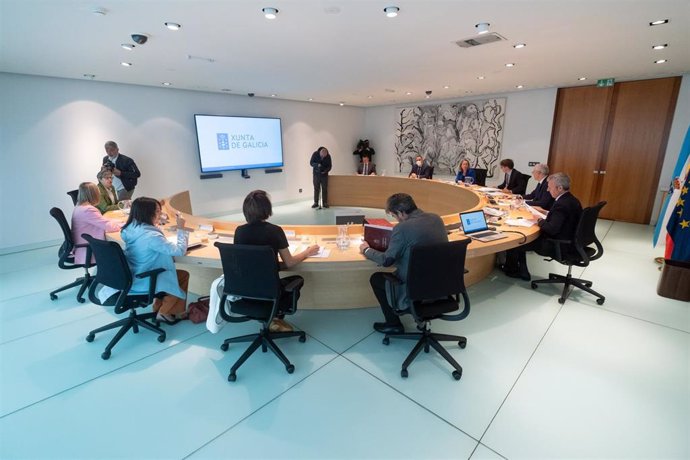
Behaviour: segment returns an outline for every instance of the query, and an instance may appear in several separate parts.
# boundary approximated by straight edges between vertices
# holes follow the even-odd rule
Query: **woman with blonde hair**
[[[472,178],[473,183],[476,179],[475,171],[470,167],[470,163],[468,159],[464,158],[460,161],[458,172],[455,179],[455,183],[464,183],[466,178],[468,177]]]
[[[98,187],[94,184],[90,182],[84,182],[79,185],[78,191],[77,204],[74,209],[72,216],[71,230],[74,244],[88,244],[81,234],[87,234],[98,239],[105,240],[105,232],[116,232],[120,230],[121,224],[103,217],[97,206],[100,201],[100,193]],[[74,252],[75,264],[84,264],[86,259],[86,247],[77,247]],[[91,263],[95,263],[93,256]]]

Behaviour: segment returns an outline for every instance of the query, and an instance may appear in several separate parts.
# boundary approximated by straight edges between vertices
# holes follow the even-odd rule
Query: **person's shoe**
[[[525,281],[529,281],[531,280],[531,276],[529,272],[525,273],[506,271],[505,273],[508,277],[521,279]]]
[[[314,209],[315,209],[319,207],[320,206],[316,203],[315,203],[310,207]]]
[[[323,207],[324,208],[329,208],[329,205],[328,204],[324,204]]]
[[[269,332],[291,332],[295,329],[288,323],[283,320],[278,318],[274,318],[269,325]]]
[[[386,334],[400,334],[404,333],[404,328],[402,324],[392,324],[384,322],[376,322],[373,326],[374,330],[381,333]]]
[[[173,325],[177,324],[180,320],[171,315],[167,315],[160,313],[158,313],[156,317],[156,321],[161,322],[163,322],[169,325]]]

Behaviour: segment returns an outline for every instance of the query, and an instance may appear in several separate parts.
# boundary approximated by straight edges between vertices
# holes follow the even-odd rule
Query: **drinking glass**
[[[350,243],[348,233],[348,229],[347,225],[337,225],[338,232],[338,236],[336,238],[336,245],[340,250],[344,251],[349,247]]]
[[[465,184],[468,186],[469,186],[473,185],[474,181],[474,178],[470,176],[466,176],[464,179]]]

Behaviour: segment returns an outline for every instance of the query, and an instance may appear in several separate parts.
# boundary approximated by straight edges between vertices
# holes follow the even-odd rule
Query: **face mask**
[[[416,161],[417,166],[421,167],[422,165],[422,161]]]

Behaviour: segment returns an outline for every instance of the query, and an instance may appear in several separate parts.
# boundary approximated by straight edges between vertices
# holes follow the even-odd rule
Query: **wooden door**
[[[605,144],[607,126],[613,92],[613,87],[599,88],[592,86],[565,88],[558,89],[555,115],[548,164],[552,172],[564,172],[571,177],[571,192],[579,198],[584,206],[592,205],[592,192],[597,189],[599,177],[598,172]]]
[[[599,199],[608,201],[607,206],[602,209],[601,217],[635,223],[649,223],[656,195],[656,188],[663,161],[680,83],[680,77],[628,82],[620,84],[614,97],[607,140],[608,140],[600,168],[601,178],[600,190],[594,191]]]

